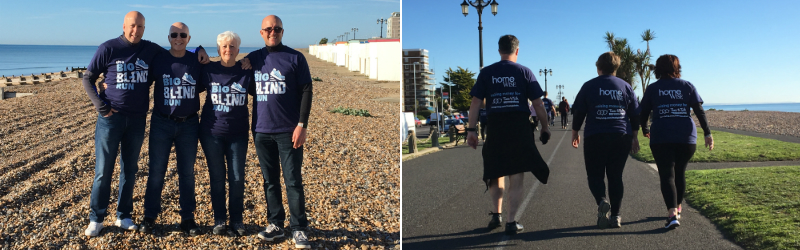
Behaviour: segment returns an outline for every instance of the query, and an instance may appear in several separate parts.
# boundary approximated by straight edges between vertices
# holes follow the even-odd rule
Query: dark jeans
[[[305,198],[303,186],[301,168],[302,170],[303,147],[293,149],[292,132],[282,133],[255,133],[254,135],[254,142],[264,180],[263,186],[266,198],[268,204],[267,215],[269,222],[281,227],[285,227],[285,220],[286,214],[283,206],[280,182],[281,169],[282,167],[290,215],[290,226],[292,230],[299,230],[308,226],[307,218],[305,208]]]
[[[685,175],[685,171],[689,161],[692,157],[696,150],[696,144],[667,143],[661,144],[651,144],[650,146],[659,172],[661,191],[667,208],[677,208],[678,204],[682,203],[686,188]]]
[[[562,112],[560,113],[561,117],[561,125],[563,126],[567,126],[568,122],[568,117],[567,112]]]
[[[608,178],[608,195],[610,199],[612,217],[619,214],[624,191],[623,182],[622,178],[624,167],[631,149],[632,137],[631,135],[616,133],[603,133],[588,136],[585,138],[584,153],[585,163],[589,188],[598,205],[604,200],[606,200],[606,188],[604,178]]]
[[[547,112],[548,120],[549,124],[552,126],[554,126],[554,117],[555,113],[551,111],[549,112]]]
[[[144,137],[146,116],[128,116],[116,113],[107,118],[98,114],[95,132],[95,154],[96,158],[95,173],[90,202],[90,221],[102,223],[107,213],[111,188],[112,176],[117,155],[120,154],[120,171],[117,210],[117,219],[131,218],[133,207],[132,197],[134,189],[139,157]]]
[[[243,222],[243,201],[245,182],[245,163],[247,151],[248,140],[247,136],[236,137],[216,136],[212,135],[210,131],[202,131],[199,136],[202,148],[206,158],[209,171],[210,192],[214,216],[215,224],[224,224],[227,220],[227,211],[225,199],[225,188],[226,174],[229,187],[228,192],[228,203],[230,215],[230,224]]]
[[[154,113],[151,117],[151,122],[149,140],[149,152],[150,156],[148,180],[144,200],[144,217],[156,219],[162,209],[161,204],[163,188],[171,149],[174,142],[176,158],[176,168],[179,180],[179,193],[180,213],[182,220],[194,219],[194,212],[196,207],[194,166],[197,153],[198,142],[199,120],[197,116],[183,122],[177,122],[161,116]]]

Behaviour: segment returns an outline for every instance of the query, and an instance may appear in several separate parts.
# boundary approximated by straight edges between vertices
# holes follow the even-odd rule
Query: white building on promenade
[[[357,71],[373,79],[384,81],[401,81],[402,75],[401,52],[400,39],[359,39],[345,42],[309,45],[309,54],[326,61],[346,68],[351,71]]]
[[[393,12],[390,18],[388,18],[387,27],[387,38],[401,38],[401,21],[400,12]]]

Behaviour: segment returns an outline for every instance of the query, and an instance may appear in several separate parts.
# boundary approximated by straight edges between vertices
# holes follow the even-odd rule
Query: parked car
[[[449,130],[450,125],[457,125],[464,124],[462,120],[458,119],[448,119],[450,120],[446,120],[443,129],[441,130],[444,134],[445,133]]]
[[[421,121],[417,118],[415,116],[414,120],[415,118],[415,126],[417,127],[421,126]]]

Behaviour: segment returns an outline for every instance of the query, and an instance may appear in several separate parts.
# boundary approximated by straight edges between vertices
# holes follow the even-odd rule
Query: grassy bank
[[[800,159],[800,144],[781,141],[770,139],[748,136],[718,131],[713,131],[715,143],[715,147],[713,151],[709,151],[704,145],[701,130],[700,137],[697,141],[697,149],[693,157],[689,162],[738,162],[761,161],[777,161],[796,160]],[[631,155],[636,159],[647,162],[654,162],[651,150],[649,146],[650,140],[640,134],[639,137],[640,150],[637,154]]]
[[[800,178],[800,166],[786,166],[784,167],[767,167],[738,169],[696,170],[687,172],[687,191],[686,198],[689,203],[721,228],[725,234],[747,249],[800,249],[800,200],[800,186],[798,182]]]
[[[417,150],[420,151],[429,147],[430,149],[432,140],[430,139],[426,139],[424,140],[418,140],[417,146]],[[439,141],[440,145],[442,144],[449,143],[450,141],[448,136],[441,136],[443,137],[439,137]],[[408,154],[409,152],[408,142],[406,141],[403,145],[402,150],[402,154]],[[462,140],[458,143],[462,143],[463,140]]]

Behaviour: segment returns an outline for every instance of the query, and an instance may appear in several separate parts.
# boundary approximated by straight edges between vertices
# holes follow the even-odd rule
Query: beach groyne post
[[[0,100],[3,100],[5,96],[4,92],[3,87],[0,87]]]
[[[431,147],[440,147],[439,142],[439,133],[438,126],[434,125],[432,126],[431,127],[432,135],[431,137],[432,143]]]

